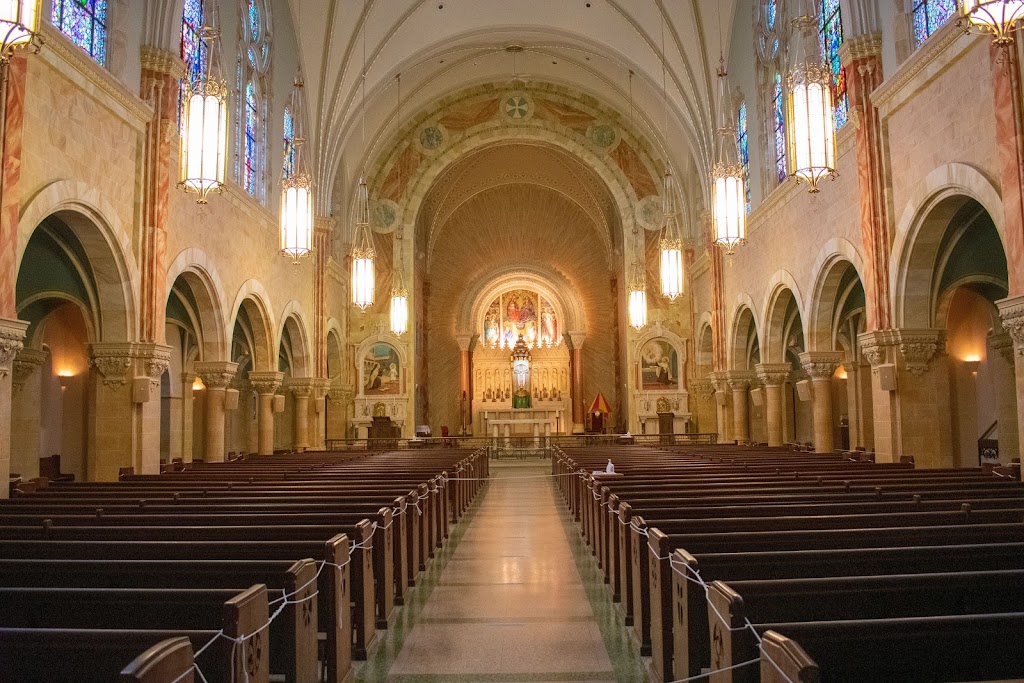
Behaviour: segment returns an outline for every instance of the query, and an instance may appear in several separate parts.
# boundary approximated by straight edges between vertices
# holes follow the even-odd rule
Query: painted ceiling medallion
[[[524,123],[532,117],[534,110],[534,104],[532,98],[524,93],[520,92],[514,92],[504,97],[501,104],[501,110],[504,117],[509,121],[513,123]]]

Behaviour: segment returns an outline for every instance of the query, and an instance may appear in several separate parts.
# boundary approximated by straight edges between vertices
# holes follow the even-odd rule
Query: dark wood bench
[[[180,683],[194,683],[194,659],[191,641],[186,637],[179,636],[163,640],[148,648],[125,667],[121,672],[118,680],[122,683],[166,683],[171,680]]]

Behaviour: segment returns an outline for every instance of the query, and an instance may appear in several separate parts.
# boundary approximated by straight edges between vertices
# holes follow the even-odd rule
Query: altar
[[[510,442],[514,438],[533,437],[535,443],[539,443],[541,437],[549,437],[564,427],[565,411],[560,401],[558,406],[517,409],[482,410],[481,416],[485,432],[496,441]]]

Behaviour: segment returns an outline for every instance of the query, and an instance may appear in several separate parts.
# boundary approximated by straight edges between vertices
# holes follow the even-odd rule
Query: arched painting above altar
[[[380,342],[370,347],[363,359],[363,394],[367,396],[390,395],[397,395],[401,393],[400,381],[401,375],[401,361],[397,350],[388,343]]]
[[[561,337],[558,318],[553,305],[536,291],[524,289],[516,289],[500,294],[487,308],[482,322],[481,339],[484,348],[512,348],[521,335],[529,348],[548,348],[561,345]]]
[[[643,346],[640,353],[641,387],[642,391],[669,391],[678,390],[680,377],[678,353],[673,344],[666,339],[661,338],[648,340]]]

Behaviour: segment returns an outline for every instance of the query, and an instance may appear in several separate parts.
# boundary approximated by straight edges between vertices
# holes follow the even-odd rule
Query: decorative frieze
[[[694,395],[701,400],[709,400],[713,395],[715,391],[715,384],[711,379],[705,378],[691,379],[688,386],[690,393]]]

